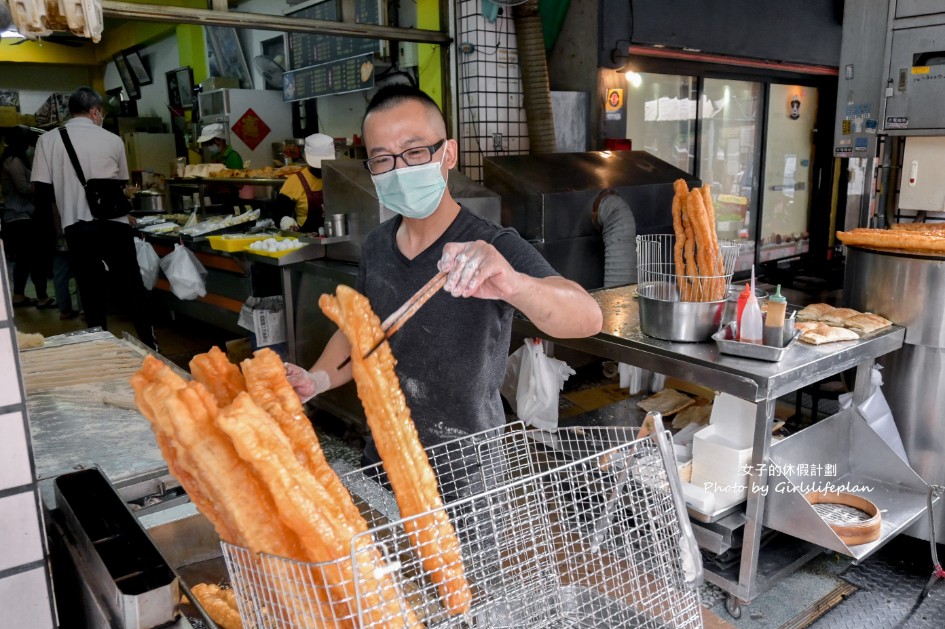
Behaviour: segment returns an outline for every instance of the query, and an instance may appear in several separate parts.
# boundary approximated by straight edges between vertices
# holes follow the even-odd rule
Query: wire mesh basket
[[[716,273],[695,275],[683,273],[677,274],[676,253],[674,249],[677,238],[672,234],[637,235],[638,294],[653,299],[664,301],[708,302],[725,301],[739,250],[738,241],[721,241],[717,256]],[[687,256],[685,252],[680,252],[685,260]],[[700,269],[710,265],[700,264]]]
[[[426,449],[437,476],[446,509],[460,539],[466,575],[474,595],[468,613],[450,616],[441,604],[437,589],[411,545],[393,499],[384,488],[387,479],[380,465],[348,473],[342,477],[368,521],[371,530],[351,542],[352,556],[331,563],[313,564],[262,554],[224,543],[223,552],[246,627],[267,628],[352,626],[357,627],[663,627],[686,628],[702,626],[697,586],[702,578],[701,563],[682,499],[671,445],[663,431],[634,442],[630,428],[569,428],[553,433],[526,431],[521,422]],[[338,592],[323,585],[330,571],[341,570],[363,552],[380,552],[380,570],[390,575],[399,605],[373,610],[361,589],[346,599],[333,598]]]

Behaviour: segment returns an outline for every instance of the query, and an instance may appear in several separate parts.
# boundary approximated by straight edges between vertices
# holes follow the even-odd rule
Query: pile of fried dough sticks
[[[422,626],[375,547],[366,522],[345,486],[326,461],[313,427],[286,376],[282,360],[271,350],[261,349],[237,368],[216,348],[190,361],[194,381],[187,382],[151,355],[131,380],[141,412],[149,419],[170,472],[179,480],[199,510],[212,522],[222,540],[257,553],[266,553],[318,565],[275,597],[274,605],[293,627],[417,627]],[[434,473],[421,446],[393,368],[394,359],[386,342],[367,359],[361,358],[384,334],[365,297],[341,285],[336,296],[322,296],[321,306],[339,325],[351,341],[354,376],[410,541],[448,614],[468,612],[473,597],[466,578],[458,539],[442,503]]]
[[[681,301],[719,301],[724,298],[726,286],[724,265],[717,236],[715,213],[709,185],[690,190],[684,178],[674,181],[674,195],[672,208],[675,242],[673,251],[676,280]]]

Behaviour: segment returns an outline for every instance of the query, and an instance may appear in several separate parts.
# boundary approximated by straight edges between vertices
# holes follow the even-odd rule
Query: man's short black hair
[[[78,88],[70,95],[68,103],[70,114],[74,115],[87,113],[94,109],[103,107],[103,99],[96,91],[89,87],[84,86]]]
[[[436,102],[426,93],[412,85],[404,84],[392,84],[383,87],[374,95],[368,105],[362,120],[362,134],[363,136],[364,121],[371,112],[382,111],[390,109],[406,101],[413,100],[432,108],[442,117],[442,113]]]

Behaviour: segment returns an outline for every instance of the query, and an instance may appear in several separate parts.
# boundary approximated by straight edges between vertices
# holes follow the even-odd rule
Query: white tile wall
[[[0,580],[0,626],[12,628],[33,629],[50,629],[54,628],[44,569],[38,568],[24,573],[16,574]]]
[[[0,498],[0,572],[7,572],[6,576],[0,578],[0,628],[51,629],[54,625],[43,529],[40,519],[37,489],[31,471],[30,456],[25,418],[26,408],[20,393],[20,378],[16,367],[15,327],[7,318],[11,316],[6,268],[3,264],[3,248],[0,242],[0,407],[11,407],[10,412],[0,415],[0,492],[16,487],[29,486],[27,490]],[[42,561],[41,567],[22,571],[26,566]]]
[[[0,328],[0,407],[21,403],[20,386],[19,380],[16,376],[15,349],[12,338],[13,332],[12,328]]]
[[[26,485],[32,482],[32,477],[23,417],[21,412],[0,415],[0,491],[14,487]]]
[[[26,564],[43,559],[43,547],[37,514],[36,498],[34,492],[29,491],[0,498],[0,540],[4,540],[0,550],[0,571]]]

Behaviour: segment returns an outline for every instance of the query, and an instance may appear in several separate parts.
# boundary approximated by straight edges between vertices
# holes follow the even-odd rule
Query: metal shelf
[[[867,395],[871,367],[875,358],[899,349],[904,342],[905,328],[894,326],[862,337],[858,340],[814,346],[796,344],[787,351],[780,362],[772,363],[721,354],[715,343],[677,343],[659,340],[643,334],[639,324],[639,312],[632,285],[592,291],[603,313],[603,330],[593,337],[582,339],[548,339],[562,346],[704,385],[756,404],[748,498],[730,515],[713,513],[718,519],[744,517],[741,556],[737,563],[724,570],[706,568],[706,578],[739,600],[747,602],[766,590],[776,580],[789,574],[818,553],[822,548],[786,535],[777,544],[769,543],[762,549],[762,525],[780,505],[767,503],[764,489],[777,479],[769,475],[774,406],[777,398],[851,368],[857,368],[854,404],[859,404]],[[716,524],[695,524],[707,531],[705,542],[721,549],[725,544],[725,529],[713,530]],[[517,315],[513,324],[515,331],[526,336],[549,338],[523,317]],[[735,519],[726,521],[733,526],[743,526]],[[902,521],[914,519],[909,510]]]

